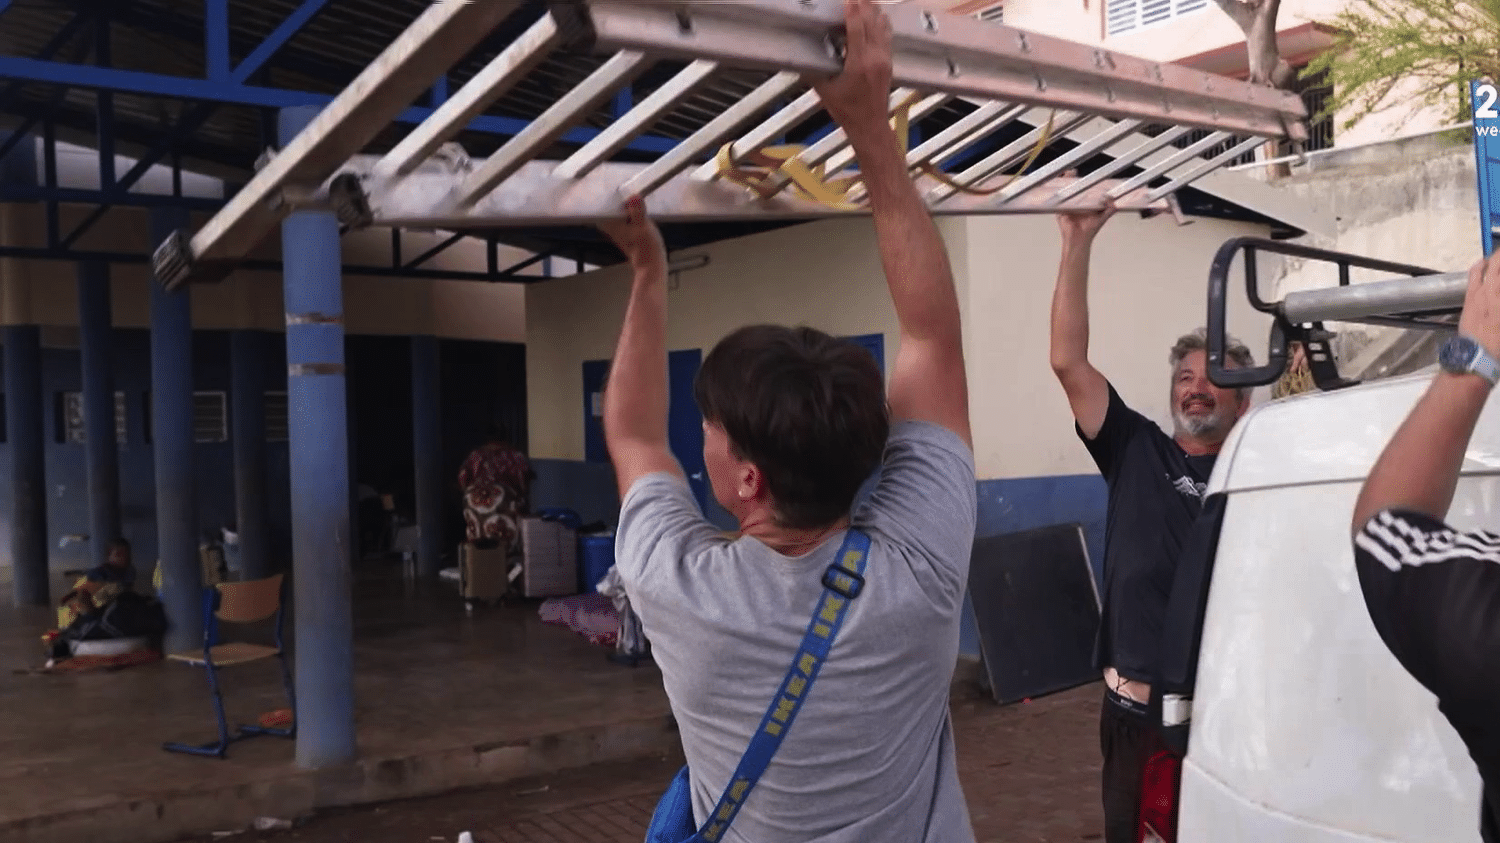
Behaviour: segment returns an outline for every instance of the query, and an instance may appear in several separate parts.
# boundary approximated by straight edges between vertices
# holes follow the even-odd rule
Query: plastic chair
[[[215,743],[198,745],[170,742],[163,745],[166,751],[225,758],[230,743],[250,737],[265,735],[292,738],[296,735],[296,707],[292,681],[283,646],[283,574],[264,579],[240,582],[226,582],[204,590],[204,645],[202,650],[170,654],[168,658],[206,669],[217,721],[219,740]],[[282,678],[292,714],[291,725],[285,729],[240,724],[236,734],[230,735],[217,676],[218,668],[248,663],[274,657],[280,661]],[[275,615],[275,646],[240,642],[220,643],[219,623],[246,624],[264,620]]]

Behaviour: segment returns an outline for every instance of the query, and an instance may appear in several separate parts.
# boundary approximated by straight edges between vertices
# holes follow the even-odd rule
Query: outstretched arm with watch
[[[1469,272],[1468,287],[1457,334],[1446,342],[1439,354],[1440,372],[1388,444],[1366,481],[1354,508],[1352,533],[1359,534],[1371,517],[1386,509],[1405,510],[1441,520],[1451,504],[1466,449],[1489,394],[1500,377],[1500,281],[1500,256],[1493,256],[1474,265]]]

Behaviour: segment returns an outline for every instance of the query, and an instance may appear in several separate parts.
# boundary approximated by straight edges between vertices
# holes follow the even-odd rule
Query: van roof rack
[[[1217,252],[1210,267],[1208,291],[1208,378],[1221,388],[1243,388],[1272,384],[1286,372],[1291,342],[1304,346],[1311,376],[1320,390],[1338,389],[1359,383],[1340,376],[1330,342],[1334,334],[1323,327],[1325,322],[1359,323],[1408,329],[1451,330],[1462,307],[1467,285],[1467,272],[1443,272],[1416,266],[1264,238],[1244,237],[1228,240]],[[1230,267],[1242,256],[1246,297],[1254,309],[1272,316],[1267,363],[1253,367],[1227,367],[1227,302]],[[1261,295],[1256,257],[1262,253],[1334,265],[1338,274],[1338,286],[1288,293],[1280,301],[1268,302]],[[1356,269],[1388,273],[1399,277],[1351,284],[1351,271]]]
[[[794,151],[798,167],[765,166],[766,148],[807,127],[823,110],[802,75],[835,73],[841,65],[842,0],[716,0],[712,3],[645,0],[434,2],[285,148],[265,156],[255,176],[196,232],[178,232],[159,246],[152,262],[164,286],[221,279],[286,215],[300,207],[333,209],[347,227],[381,226],[470,230],[522,225],[587,225],[616,216],[625,193],[647,194],[654,216],[668,223],[800,219],[866,213],[855,186],[840,202],[820,201],[788,187],[794,170],[841,175],[855,162],[841,131],[835,130]],[[1271,141],[1299,144],[1308,137],[1306,107],[1297,94],[911,4],[886,5],[895,38],[892,109],[922,123],[926,135],[907,155],[934,214],[1044,213],[1100,208],[1108,198],[1124,209],[1153,213],[1174,211],[1173,194]],[[472,158],[451,141],[472,118],[495,106],[527,74],[552,58],[567,65],[571,84],[487,158]],[[382,155],[361,155],[407,106],[504,23],[541,12],[427,119]],[[630,141],[668,123],[691,126],[667,152],[618,160]],[[568,130],[585,122],[608,125],[592,140],[557,160],[549,159]],[[752,191],[724,175],[721,160],[732,168],[747,161],[766,170]],[[708,113],[695,98],[706,89],[719,106]],[[621,114],[607,107],[635,93]]]

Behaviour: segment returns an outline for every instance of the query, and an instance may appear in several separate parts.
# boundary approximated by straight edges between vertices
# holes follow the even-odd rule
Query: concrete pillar
[[[83,395],[90,517],[90,548],[92,565],[103,565],[107,559],[109,542],[121,534],[118,456],[114,393],[110,272],[108,264],[96,260],[79,263],[77,279]]]
[[[201,647],[203,633],[202,600],[203,579],[200,558],[193,461],[195,446],[193,411],[192,327],[189,287],[170,292],[154,281],[150,288],[151,424],[155,474],[155,490],[158,555],[162,572],[161,598],[170,623],[164,644],[168,652],[185,652]],[[159,208],[151,212],[152,242],[161,242],[175,230],[188,226],[188,215],[183,209]]]
[[[348,432],[344,369],[344,341],[339,222],[331,211],[297,211],[282,223],[290,434],[291,497],[295,594],[295,657],[298,727],[295,762],[302,768],[320,768],[351,763],[357,756],[353,699],[353,647],[350,548]],[[306,106],[281,110],[278,122],[279,141],[284,147],[319,113],[318,107]]]
[[[236,496],[236,527],[239,539],[239,555],[243,579],[261,579],[274,573],[269,556],[269,522],[266,498],[265,358],[268,337],[260,331],[236,330],[231,333],[231,437],[234,481]]]
[[[364,478],[359,473],[358,452],[359,440],[358,431],[359,417],[354,388],[354,365],[346,360],[345,365],[346,439],[349,483],[348,506],[351,540],[348,547],[348,553],[351,566],[356,566],[362,561],[360,548],[362,531],[360,514],[358,485]]]
[[[0,285],[3,289],[5,323],[3,364],[7,431],[12,461],[10,522],[14,604],[18,606],[50,605],[49,547],[46,514],[45,431],[40,336],[31,311],[29,266],[22,260],[0,258]],[[33,185],[37,182],[35,138],[26,138],[0,161],[0,183]],[[0,205],[0,242],[17,245],[30,244],[27,221],[35,212],[17,204]]]
[[[441,430],[440,425],[440,355],[438,338],[429,334],[411,337],[413,429],[416,516],[418,532],[417,564],[419,575],[424,578],[436,578],[441,568],[443,495]]]
[[[11,554],[13,562],[13,592],[15,606],[49,605],[49,548],[46,513],[45,449],[40,331],[37,325],[10,325],[5,328],[3,361],[7,428],[12,461],[11,490]]]

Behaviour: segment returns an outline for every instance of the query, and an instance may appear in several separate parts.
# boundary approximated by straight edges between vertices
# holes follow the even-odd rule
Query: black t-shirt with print
[[[1204,490],[1216,456],[1190,456],[1156,424],[1127,406],[1111,384],[1106,419],[1094,439],[1089,439],[1075,423],[1075,430],[1098,466],[1109,488],[1101,623],[1095,651],[1096,668],[1113,667],[1125,678],[1153,683],[1157,674],[1164,614],[1182,546],[1202,508]]]
[[[1392,509],[1376,513],[1354,539],[1356,567],[1369,615],[1379,635],[1402,666],[1437,698],[1438,707],[1465,743],[1484,783],[1484,803],[1481,813],[1481,836],[1485,843],[1500,843],[1500,671],[1500,534],[1488,531],[1459,531],[1437,518],[1410,510]]]

